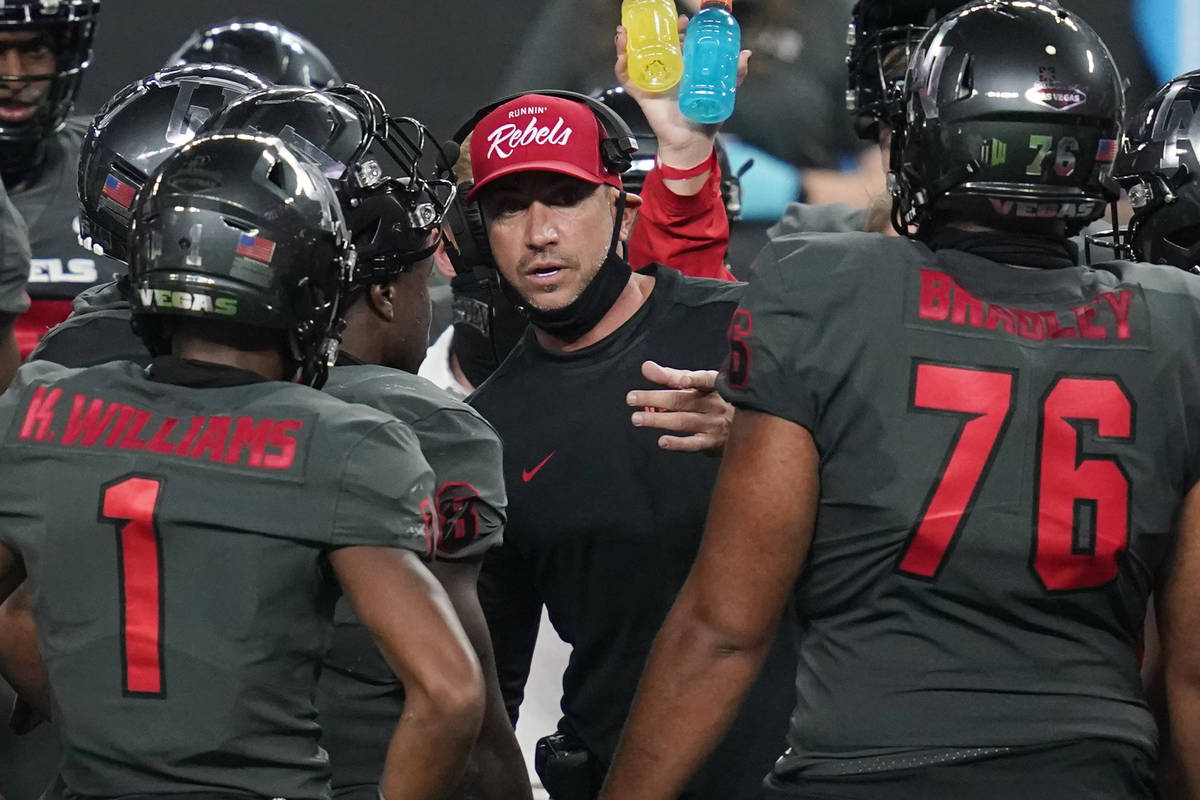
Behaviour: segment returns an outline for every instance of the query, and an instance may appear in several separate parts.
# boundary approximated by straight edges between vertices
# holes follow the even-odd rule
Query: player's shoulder
[[[773,279],[783,286],[803,287],[832,282],[842,285],[852,285],[858,281],[868,280],[874,283],[887,282],[889,275],[899,280],[904,267],[930,262],[932,252],[922,243],[909,239],[864,232],[841,233],[796,233],[770,239],[757,258],[752,268],[751,283],[765,279]]]
[[[862,231],[866,210],[841,203],[812,204],[793,202],[788,205],[780,219],[767,230],[768,237],[775,238],[788,235],[810,233],[845,233]]]
[[[21,365],[3,396],[6,399],[19,395],[37,386],[44,386],[56,383],[77,374],[80,370],[67,367],[48,361],[31,361]]]
[[[246,409],[262,408],[265,414],[272,408],[293,410],[297,412],[316,416],[319,425],[334,434],[351,436],[360,435],[380,425],[394,420],[393,416],[365,404],[345,401],[328,393],[301,384],[279,381],[265,381],[260,383],[246,384]]]
[[[1137,286],[1145,300],[1147,313],[1159,324],[1154,327],[1161,331],[1171,331],[1168,338],[1185,341],[1191,346],[1198,336],[1181,334],[1184,329],[1200,333],[1200,275],[1190,273],[1173,266],[1116,260],[1090,266],[1100,282],[1124,287]]]
[[[1113,276],[1108,280],[1114,280],[1119,283],[1136,284],[1146,289],[1189,298],[1193,302],[1200,298],[1200,276],[1182,270],[1173,266],[1118,260],[1111,260],[1090,265],[1092,270],[1101,274]]]
[[[346,365],[333,368],[323,390],[348,402],[361,403],[381,410],[413,426],[429,418],[447,415],[464,415],[471,421],[477,422],[479,427],[490,430],[490,426],[476,410],[424,378],[404,371],[376,365]]]
[[[91,118],[81,115],[76,115],[69,118],[57,135],[58,140],[68,152],[79,152],[91,122]]]

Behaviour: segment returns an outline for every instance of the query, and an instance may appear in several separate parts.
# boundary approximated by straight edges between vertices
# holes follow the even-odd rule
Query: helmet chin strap
[[[535,308],[505,281],[501,280],[501,287],[513,304],[536,327],[565,342],[574,342],[594,328],[612,307],[628,283],[633,268],[618,253],[623,216],[626,205],[626,194],[622,189],[617,204],[617,213],[609,248],[597,273],[577,298],[563,308],[544,310]]]

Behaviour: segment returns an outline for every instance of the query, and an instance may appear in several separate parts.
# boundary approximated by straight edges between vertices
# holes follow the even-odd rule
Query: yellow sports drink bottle
[[[627,50],[629,75],[633,84],[647,91],[660,92],[674,87],[682,76],[683,65],[678,30],[678,16],[673,0],[622,0],[622,23],[627,33]]]

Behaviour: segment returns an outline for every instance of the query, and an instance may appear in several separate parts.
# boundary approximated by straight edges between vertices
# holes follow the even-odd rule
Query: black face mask
[[[542,310],[532,307],[504,279],[500,281],[504,293],[512,304],[517,307],[534,326],[565,342],[572,342],[580,338],[594,327],[612,307],[627,284],[632,271],[631,265],[617,253],[623,214],[626,203],[626,195],[623,191],[619,196],[616,219],[608,252],[598,271],[580,295],[568,305],[554,310]]]
[[[472,272],[459,272],[451,281],[454,335],[452,341],[452,350],[460,368],[471,385],[477,387],[494,371],[519,341],[528,325],[527,319],[519,313],[500,289],[500,282],[494,269],[486,267],[476,267]]]

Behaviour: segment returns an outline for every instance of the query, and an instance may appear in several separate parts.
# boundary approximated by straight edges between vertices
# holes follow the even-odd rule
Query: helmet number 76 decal
[[[1092,429],[1094,442],[1133,441],[1133,401],[1118,381],[1111,377],[1058,375],[1040,400],[1036,464],[1034,470],[1034,516],[1030,568],[1046,591],[1068,591],[1103,587],[1117,576],[1119,555],[1126,549],[1129,533],[1130,483],[1124,467],[1116,456],[1087,454],[1082,439],[1083,429]],[[941,469],[914,524],[897,568],[903,574],[926,580],[937,580],[965,526],[1005,434],[1015,405],[1016,372],[915,361],[910,410],[962,419]]]
[[[1026,176],[1042,177],[1046,159],[1053,153],[1054,173],[1060,177],[1068,177],[1075,173],[1080,146],[1078,140],[1071,136],[1065,136],[1059,139],[1056,148],[1054,137],[1047,135],[1030,135],[1029,148],[1037,151],[1026,169]]]

